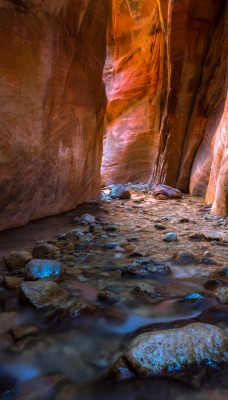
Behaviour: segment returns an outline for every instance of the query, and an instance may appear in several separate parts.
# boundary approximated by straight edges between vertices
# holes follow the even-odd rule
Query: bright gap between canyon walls
[[[46,0],[5,0],[0,3],[0,31],[1,107],[0,186],[1,230],[24,224],[30,220],[72,209],[81,203],[100,197],[100,170],[102,151],[103,129],[105,134],[102,181],[107,182],[149,181],[151,185],[162,182],[193,194],[205,195],[206,201],[213,204],[212,212],[228,216],[227,83],[227,22],[228,6],[225,0],[186,1],[110,0]],[[106,111],[107,102],[102,75],[105,83],[108,100]],[[105,129],[102,124],[106,110]]]
[[[227,112],[227,12],[228,6],[225,1],[207,1],[121,0],[113,0],[107,35],[107,55],[104,73],[108,102],[105,120],[105,130],[104,153],[102,167],[102,178],[105,183],[149,182],[151,186],[161,182],[192,194],[206,196],[207,203],[214,203],[213,212],[222,215],[227,215],[228,207]]]

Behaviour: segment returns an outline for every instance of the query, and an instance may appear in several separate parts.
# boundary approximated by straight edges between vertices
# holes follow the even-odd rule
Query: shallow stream
[[[132,198],[128,200],[86,204],[71,212],[37,221],[11,231],[0,233],[0,256],[14,250],[32,250],[36,241],[48,242],[58,248],[51,258],[63,262],[65,266],[65,272],[58,284],[68,292],[67,307],[76,301],[95,306],[93,311],[76,314],[68,318],[63,317],[66,304],[40,311],[19,302],[19,285],[24,276],[22,271],[9,273],[2,260],[0,274],[0,302],[1,306],[0,347],[1,360],[0,379],[0,399],[36,400],[41,399],[70,400],[74,399],[85,400],[128,400],[177,399],[228,400],[228,383],[227,368],[211,370],[197,384],[193,381],[187,383],[165,378],[135,379],[125,382],[105,382],[100,378],[112,366],[129,342],[140,333],[180,327],[192,322],[204,322],[216,325],[228,335],[228,304],[222,304],[212,291],[220,282],[208,282],[217,268],[228,263],[228,249],[226,242],[228,231],[226,219],[213,216],[200,198],[185,197],[181,200],[156,200],[149,194],[132,189]],[[133,262],[148,257],[158,264],[165,265],[171,269],[171,274],[136,274],[122,272]],[[88,213],[96,217],[96,224],[83,224],[72,219]],[[168,243],[163,241],[164,235],[169,232],[178,234],[178,240]],[[224,277],[222,285],[228,286],[228,279]],[[16,283],[11,281],[12,277],[20,278]],[[196,235],[206,231],[206,236]],[[70,235],[64,235],[73,230]]]

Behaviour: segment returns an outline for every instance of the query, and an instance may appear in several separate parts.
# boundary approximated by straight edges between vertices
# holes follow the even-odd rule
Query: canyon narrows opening
[[[0,4],[0,118],[2,130],[0,152],[0,400],[133,400],[158,398],[164,400],[171,396],[177,399],[228,399],[228,106],[227,96],[228,46],[228,3],[224,0],[85,0],[3,0]]]

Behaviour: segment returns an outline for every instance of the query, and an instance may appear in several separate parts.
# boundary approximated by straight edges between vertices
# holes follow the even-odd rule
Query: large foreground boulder
[[[132,377],[143,377],[154,376],[158,377],[167,376],[174,376],[179,373],[188,370],[192,367],[209,366],[209,367],[228,362],[228,339],[220,329],[212,325],[199,323],[194,323],[181,328],[142,334],[135,338],[128,346],[113,367],[106,373],[105,378],[109,378],[126,379]]]

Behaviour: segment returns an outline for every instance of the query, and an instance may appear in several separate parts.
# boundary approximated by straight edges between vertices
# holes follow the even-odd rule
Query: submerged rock
[[[156,187],[153,191],[153,195],[154,197],[162,200],[163,199],[180,199],[182,198],[182,194],[179,190],[168,186],[163,184],[160,184],[156,186]]]
[[[194,255],[193,253],[186,251],[179,251],[175,253],[172,258],[175,264],[186,265],[194,263],[198,263],[200,262],[199,258]]]
[[[99,300],[110,305],[115,303],[119,301],[119,296],[114,293],[107,290],[103,290],[99,292],[98,291],[97,297]]]
[[[125,186],[121,184],[116,184],[118,185],[113,185],[110,193],[110,197],[114,199],[130,199],[131,197],[130,191],[126,188],[125,187]]]
[[[190,368],[197,366],[205,366],[213,367],[219,364],[228,362],[228,339],[220,329],[212,325],[199,323],[194,323],[181,328],[141,334],[130,343],[113,367],[105,374],[105,378],[109,378],[124,379],[132,377],[137,377],[142,378],[150,376],[155,376],[159,377],[166,376],[170,376],[175,378],[176,374],[187,370],[191,372]]]
[[[19,269],[24,268],[27,263],[31,260],[33,259],[33,257],[31,253],[26,251],[13,251],[3,257],[4,262],[6,266],[9,271],[13,271]]]
[[[25,279],[34,281],[35,280],[49,278],[55,279],[59,279],[64,272],[64,269],[63,264],[57,261],[53,260],[45,260],[33,259],[33,260],[29,262],[26,266],[25,271]]]
[[[63,289],[55,282],[50,280],[40,280],[32,282],[34,281],[23,282],[20,286],[20,292],[19,297],[22,302],[31,306],[37,309],[41,309],[46,308],[50,306],[56,306],[62,302],[67,297],[68,293]]]
[[[122,270],[122,275],[127,276],[148,277],[156,275],[168,275],[172,273],[172,272],[169,266],[165,264],[161,263],[157,263],[152,261],[145,257],[141,257],[135,260]]]
[[[76,319],[89,316],[95,315],[97,312],[97,308],[94,306],[88,303],[84,302],[75,302],[65,309],[61,316],[62,321],[63,320]]]

